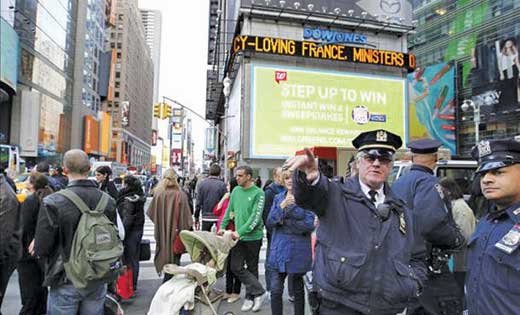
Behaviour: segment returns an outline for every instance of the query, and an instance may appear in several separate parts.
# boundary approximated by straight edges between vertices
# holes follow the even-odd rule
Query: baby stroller
[[[223,296],[222,292],[214,290],[213,286],[219,278],[223,275],[226,268],[226,262],[230,249],[238,242],[233,240],[230,233],[226,232],[222,237],[211,232],[201,231],[190,231],[184,230],[179,234],[187,252],[191,257],[192,263],[183,267],[172,264],[168,264],[163,267],[163,272],[173,274],[173,278],[163,284],[156,293],[151,303],[148,314],[211,315],[217,315],[217,311]]]

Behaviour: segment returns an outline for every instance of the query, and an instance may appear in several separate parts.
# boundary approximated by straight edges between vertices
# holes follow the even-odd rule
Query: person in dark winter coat
[[[119,193],[114,183],[110,179],[111,174],[112,176],[112,171],[110,167],[108,166],[100,166],[95,170],[95,174],[96,180],[99,186],[100,190],[109,194],[115,201],[118,200]]]
[[[60,183],[63,188],[65,188],[68,184],[68,178],[63,173],[63,169],[60,165],[60,167],[58,167],[54,170],[54,174],[51,176],[54,178]]]
[[[19,203],[14,192],[3,174],[0,174],[0,309],[9,279],[15,268],[20,246],[20,236],[17,232],[19,229]]]
[[[36,166],[36,171],[43,174],[47,177],[49,187],[54,191],[58,191],[64,188],[65,188],[57,179],[51,176],[49,172],[50,168],[49,163],[45,161],[40,161]]]
[[[125,237],[123,242],[124,246],[124,252],[123,256],[124,260],[123,263],[132,269],[133,281],[133,286],[136,290],[139,270],[140,243],[143,235],[144,225],[144,206],[146,199],[139,179],[133,176],[126,176],[124,181],[125,185],[120,192],[117,204],[117,208],[125,229]]]
[[[32,192],[21,205],[21,213],[22,257],[18,262],[17,268],[22,306],[20,313],[26,315],[32,314],[37,315],[46,313],[47,293],[47,288],[43,286],[44,275],[43,262],[36,258],[33,251],[35,233],[38,215],[43,198],[53,193],[52,189],[48,185],[48,179],[44,174],[37,172],[33,172],[29,178],[28,189]]]
[[[314,214],[296,205],[292,191],[292,174],[289,170],[282,173],[283,182],[288,191],[276,195],[272,208],[267,219],[266,226],[272,230],[272,236],[270,249],[267,262],[267,268],[271,270],[270,274],[271,278],[271,310],[273,315],[279,315],[283,314],[282,298],[284,287],[285,278],[290,275],[289,279],[292,283],[294,298],[294,314],[304,314],[305,299],[304,294],[303,275],[307,272],[311,270],[312,263],[311,246],[311,234],[314,229]]]

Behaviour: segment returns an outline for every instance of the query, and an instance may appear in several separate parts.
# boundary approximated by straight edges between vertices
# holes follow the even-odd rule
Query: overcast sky
[[[159,97],[166,96],[174,99],[205,117],[206,83],[207,53],[208,29],[209,1],[205,0],[139,0],[139,8],[160,10],[162,14],[162,32]],[[200,163],[202,151],[204,144],[204,132],[208,125],[205,121],[191,114],[193,125],[193,133],[195,145],[195,160]]]

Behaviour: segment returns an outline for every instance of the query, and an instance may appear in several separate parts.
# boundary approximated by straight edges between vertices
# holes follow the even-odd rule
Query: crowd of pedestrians
[[[486,210],[470,208],[458,184],[451,178],[437,178],[434,173],[440,142],[428,139],[407,143],[412,163],[410,170],[391,185],[388,180],[397,151],[402,145],[401,137],[385,130],[375,130],[359,134],[352,142],[357,151],[349,162],[345,176],[330,179],[322,172],[313,153],[308,149],[273,170],[272,179],[261,188],[261,180],[248,165],[238,166],[228,183],[221,179],[222,168],[215,164],[210,167],[209,176],[201,180],[183,181],[173,169],[165,170],[161,179],[152,178],[144,184],[136,177],[127,175],[120,191],[110,179],[112,171],[107,165],[95,169],[95,181],[87,179],[90,168],[88,156],[82,150],[70,150],[64,156],[62,170],[41,162],[29,176],[28,187],[31,193],[21,205],[5,175],[0,173],[0,305],[11,273],[18,268],[22,309],[19,314],[102,314],[106,295],[112,288],[122,263],[131,271],[134,291],[138,285],[140,246],[144,228],[146,196],[153,196],[146,212],[155,226],[156,248],[154,262],[157,273],[162,275],[165,264],[179,264],[183,248],[178,234],[184,230],[202,230],[221,235],[228,230],[236,243],[229,253],[225,276],[225,297],[228,304],[242,300],[241,312],[258,312],[269,299],[271,314],[283,314],[283,296],[286,282],[295,314],[304,314],[307,300],[313,314],[359,315],[364,314],[392,315],[397,314],[520,314],[517,284],[520,279],[520,227],[520,187],[515,183],[520,174],[520,142],[513,140],[482,141],[471,153],[478,162],[476,173],[481,193],[489,206]],[[116,257],[110,264],[97,265],[103,273],[86,276],[98,262],[88,258],[77,242],[77,234],[84,235],[89,247],[88,235],[95,235],[91,241],[104,257]],[[264,287],[259,276],[259,263],[264,234],[267,239]],[[100,220],[86,214],[85,209],[103,213],[105,218],[90,226],[88,220]],[[89,226],[101,227],[95,234],[89,234]],[[482,213],[478,225],[475,213]],[[171,275],[164,273],[164,281],[171,279]]]

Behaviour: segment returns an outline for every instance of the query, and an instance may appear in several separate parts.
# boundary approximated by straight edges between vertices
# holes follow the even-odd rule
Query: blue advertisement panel
[[[13,92],[16,91],[18,68],[19,39],[17,34],[10,24],[6,22],[3,18],[0,18],[0,81],[6,84],[13,89]]]
[[[420,68],[408,75],[409,91],[410,95],[408,112],[409,116],[409,141],[427,137],[441,141],[443,146],[449,149],[452,154],[456,154],[455,113],[455,72],[453,63],[441,63],[424,68]]]

